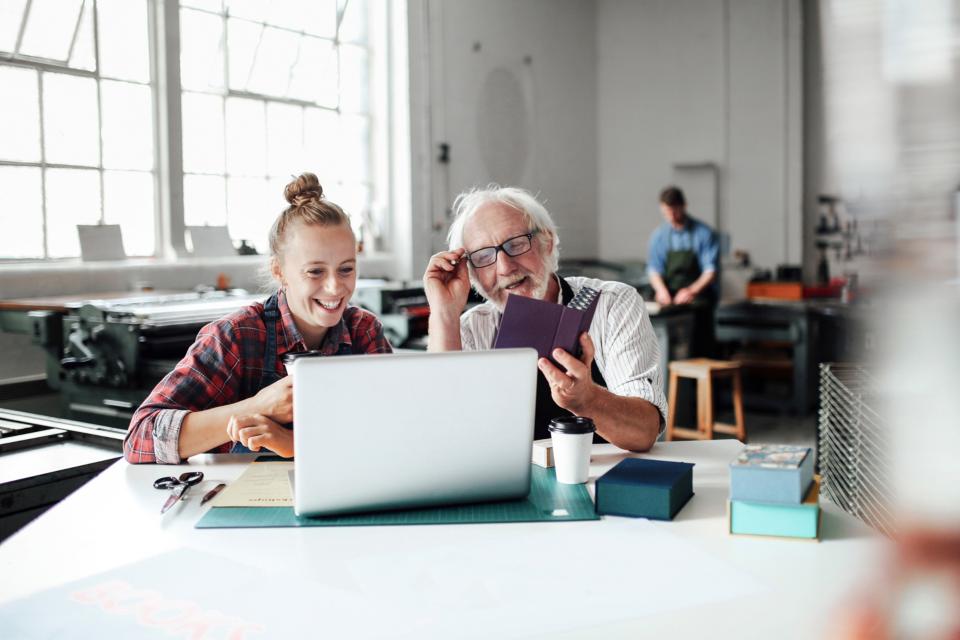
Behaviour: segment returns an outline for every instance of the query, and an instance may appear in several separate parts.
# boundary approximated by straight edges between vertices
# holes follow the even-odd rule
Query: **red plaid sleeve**
[[[189,412],[229,404],[240,400],[240,360],[241,348],[234,326],[227,318],[210,324],[201,329],[196,340],[174,370],[164,377],[133,415],[124,444],[124,458],[131,463],[179,463],[178,444],[180,427],[184,417]],[[213,451],[224,452],[229,450],[230,442]]]
[[[365,310],[360,309],[352,318],[350,329],[351,339],[354,345],[354,352],[370,354],[383,353],[392,353],[392,347],[384,334],[382,324],[375,315]]]

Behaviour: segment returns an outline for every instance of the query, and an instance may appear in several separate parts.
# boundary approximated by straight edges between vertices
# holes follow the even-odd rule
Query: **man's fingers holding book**
[[[582,352],[580,359],[580,361],[587,367],[588,371],[591,367],[595,354],[595,347],[591,338],[587,332],[583,332],[580,336],[580,341]]]

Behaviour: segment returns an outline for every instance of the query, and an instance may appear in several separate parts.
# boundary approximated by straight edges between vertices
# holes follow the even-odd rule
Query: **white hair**
[[[553,242],[550,254],[544,257],[548,275],[558,270],[560,246],[556,225],[545,207],[529,192],[519,187],[503,187],[494,183],[482,188],[475,187],[458,195],[453,204],[453,218],[447,238],[449,249],[454,250],[463,246],[463,232],[467,222],[479,209],[488,204],[495,203],[504,204],[516,210],[521,214],[531,230],[535,230],[542,250],[546,248],[551,238]]]

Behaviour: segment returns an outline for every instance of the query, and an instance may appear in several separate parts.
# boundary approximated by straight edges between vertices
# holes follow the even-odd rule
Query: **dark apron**
[[[664,280],[671,296],[681,289],[690,286],[701,276],[702,272],[696,252],[690,250],[670,250],[667,254],[665,267]]]
[[[278,304],[278,294],[274,293],[264,304],[263,318],[267,336],[264,357],[262,376],[256,388],[251,388],[247,397],[251,397],[264,388],[283,378],[277,371],[277,353],[276,338],[277,326],[280,316]],[[230,453],[251,453],[250,449],[244,446],[240,442],[236,442],[231,449]],[[292,429],[292,424],[283,426]]]
[[[690,304],[694,317],[693,335],[691,336],[690,357],[712,357],[714,353],[714,315],[716,304],[716,295],[713,286],[707,286]],[[667,255],[664,278],[665,283],[672,297],[678,291],[693,284],[703,273],[696,253],[691,250],[670,250]]]
[[[534,439],[550,438],[548,426],[551,419],[555,417],[574,415],[572,413],[558,406],[553,400],[549,385],[543,373],[538,370],[537,379],[536,411],[535,420]],[[562,304],[568,305],[574,296],[573,290],[563,277],[559,279],[562,295]],[[605,381],[595,361],[591,365],[592,379],[594,383],[606,387]],[[595,433],[594,442],[602,443],[607,441]]]

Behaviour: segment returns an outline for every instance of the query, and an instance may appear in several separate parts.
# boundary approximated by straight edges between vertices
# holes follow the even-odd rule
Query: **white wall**
[[[428,157],[430,201],[427,224],[414,228],[433,228],[432,250],[441,249],[448,225],[447,208],[460,190],[493,181],[525,187],[539,193],[560,227],[563,256],[586,257],[597,255],[596,108],[596,76],[595,3],[587,0],[490,0],[428,0],[421,7],[428,16],[411,17],[412,24],[421,19],[429,23],[430,41],[411,41],[411,60],[427,54],[430,64],[425,70],[411,64],[411,74],[427,74],[429,102],[420,107],[428,111],[430,152],[421,154]],[[438,143],[450,143],[450,164],[436,162]],[[423,85],[424,78],[411,77],[412,89]]]
[[[597,71],[599,255],[614,260],[645,258],[648,236],[661,221],[657,205],[658,190],[679,178],[672,166],[677,163],[709,162],[719,166],[718,229],[731,234],[731,248],[749,250],[755,264],[772,267],[783,262],[800,263],[802,254],[801,171],[801,19],[799,3],[783,0],[600,0],[597,4]],[[697,216],[698,202],[691,200],[689,210]]]

